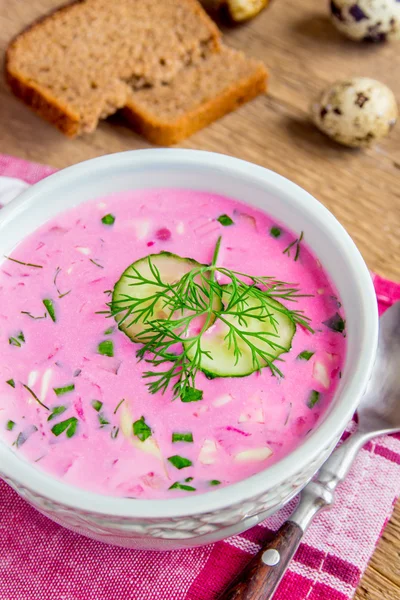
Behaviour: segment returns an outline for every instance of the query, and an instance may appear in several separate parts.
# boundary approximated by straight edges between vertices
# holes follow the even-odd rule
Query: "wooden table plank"
[[[400,64],[399,45],[364,46],[345,40],[331,25],[327,17],[326,1],[317,3],[313,0],[277,0],[260,17],[243,26],[223,28],[230,44],[262,59],[271,71],[270,93],[209,127],[183,143],[182,147],[203,149],[230,154],[273,169],[304,187],[325,204],[345,226],[361,250],[369,267],[384,276],[400,280],[400,190],[398,185],[400,174],[400,126],[389,139],[371,149],[360,152],[339,147],[323,136],[310,124],[307,113],[310,102],[321,89],[335,80],[352,75],[375,77],[388,84],[400,99],[400,80],[398,76]],[[102,124],[94,134],[74,140],[66,139],[48,124],[38,118],[11,96],[1,79],[0,84],[0,151],[61,168],[89,158],[123,150],[151,147],[148,143],[131,131],[118,116]],[[400,507],[399,503],[357,592],[356,600],[400,600]],[[58,5],[59,0],[0,0],[0,50],[2,54],[11,37],[34,19]]]

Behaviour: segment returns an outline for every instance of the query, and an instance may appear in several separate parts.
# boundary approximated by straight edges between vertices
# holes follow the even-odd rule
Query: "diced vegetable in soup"
[[[129,498],[170,498],[214,490],[243,479],[271,466],[296,448],[317,427],[332,400],[344,366],[346,325],[339,298],[302,231],[291,231],[262,212],[225,197],[190,190],[158,189],[122,193],[83,204],[48,222],[19,245],[0,265],[0,436],[15,452],[61,481],[98,493]]]

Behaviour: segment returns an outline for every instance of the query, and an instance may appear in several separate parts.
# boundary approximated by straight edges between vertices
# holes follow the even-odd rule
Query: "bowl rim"
[[[39,201],[42,193],[47,194],[66,184],[75,177],[94,176],[98,169],[112,170],[130,166],[145,167],[155,160],[163,162],[163,166],[181,164],[227,171],[268,187],[269,191],[294,197],[306,214],[312,211],[313,217],[329,226],[329,231],[345,253],[359,288],[362,307],[361,315],[368,315],[368,319],[363,319],[362,340],[356,366],[347,386],[342,390],[340,401],[325,418],[315,431],[295,450],[273,465],[250,477],[222,488],[191,496],[191,503],[187,497],[145,500],[120,498],[87,491],[55,479],[16,455],[0,442],[0,467],[4,471],[6,480],[17,488],[22,487],[35,494],[57,504],[81,512],[135,520],[146,519],[176,518],[213,512],[245,502],[282,483],[283,477],[287,480],[318,457],[321,448],[325,447],[328,439],[334,443],[342,433],[355,412],[362,393],[366,388],[374,363],[378,339],[378,313],[376,297],[370,273],[359,251],[347,232],[327,208],[301,187],[284,177],[268,169],[231,156],[206,151],[182,149],[145,149],[128,151],[94,158],[63,169],[38,182],[25,191],[15,200],[0,211],[0,225],[17,218],[27,204]],[[7,454],[6,461],[1,458]]]

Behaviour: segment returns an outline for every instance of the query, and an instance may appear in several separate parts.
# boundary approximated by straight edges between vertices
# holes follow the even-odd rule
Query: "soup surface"
[[[239,481],[264,469],[294,450],[314,429],[329,406],[340,379],[345,356],[345,324],[337,294],[300,231],[293,233],[261,212],[226,197],[188,190],[159,189],[121,193],[81,205],[58,216],[25,239],[0,266],[0,430],[3,439],[33,464],[65,482],[98,493],[131,498],[165,498],[202,492]],[[148,308],[155,298],[154,313],[135,321],[137,310]],[[252,279],[246,276],[268,277],[273,279]]]

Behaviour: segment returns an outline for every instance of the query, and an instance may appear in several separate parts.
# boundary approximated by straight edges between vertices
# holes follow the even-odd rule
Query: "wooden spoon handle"
[[[296,551],[303,536],[303,531],[300,526],[291,521],[287,521],[282,526],[271,541],[265,545],[255,557],[250,562],[244,570],[223,593],[218,600],[269,600],[272,596],[278,584],[285,572],[291,559]]]

